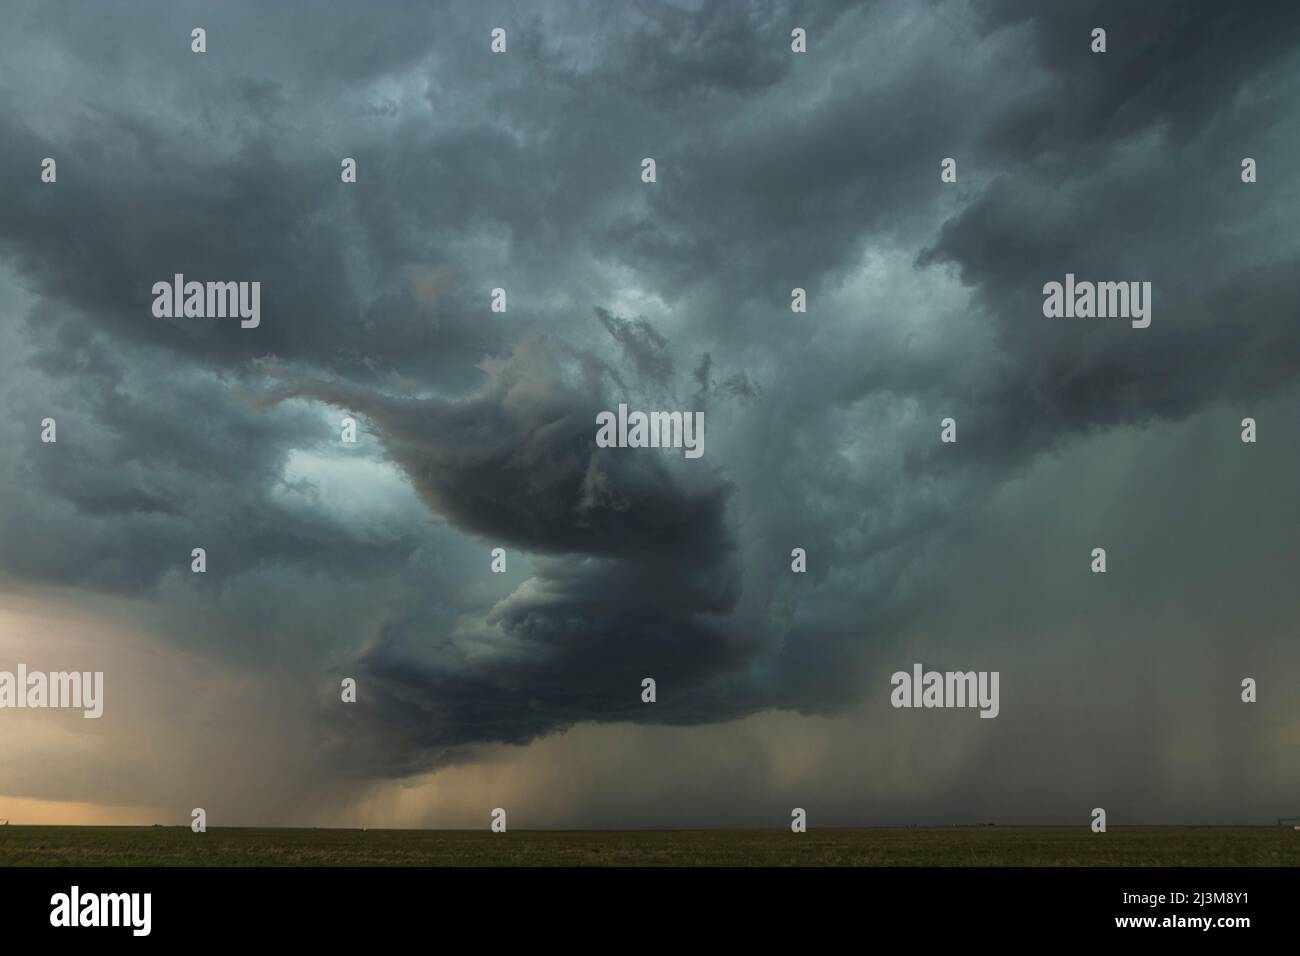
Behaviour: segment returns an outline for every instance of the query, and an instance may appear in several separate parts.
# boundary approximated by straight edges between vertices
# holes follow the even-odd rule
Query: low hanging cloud
[[[484,613],[463,616],[451,632],[432,631],[416,619],[385,620],[357,664],[376,705],[365,713],[379,737],[398,729],[401,749],[424,756],[461,743],[522,742],[583,720],[623,720],[644,715],[638,691],[646,675],[664,682],[668,706],[659,711],[682,723],[733,715],[727,706],[710,706],[708,685],[740,667],[754,646],[727,621],[743,588],[734,532],[726,516],[732,485],[706,462],[682,462],[680,453],[665,449],[648,455],[621,448],[598,448],[593,441],[597,413],[628,397],[609,395],[610,386],[646,372],[657,385],[664,367],[641,365],[619,377],[599,357],[530,338],[505,360],[488,364],[486,386],[466,400],[396,398],[345,384],[306,381],[282,384],[265,398],[266,405],[303,397],[366,416],[386,456],[401,469],[425,504],[455,528],[511,552],[539,555],[534,574]],[[625,325],[604,314],[601,322],[620,343]],[[368,739],[358,752],[373,752],[379,744]]]
[[[1295,237],[1299,8],[1290,3],[941,2],[615,5],[574,1],[520,8],[507,3],[439,10],[397,2],[378,19],[345,3],[321,3],[312,18],[251,3],[146,3],[127,12],[17,4],[0,49],[0,398],[0,574],[6,589],[94,603],[115,625],[212,663],[229,685],[278,686],[294,716],[281,737],[231,725],[228,754],[253,745],[294,754],[303,795],[487,761],[494,743],[564,753],[563,731],[634,738],[715,724],[680,776],[689,783],[729,737],[770,731],[781,751],[747,748],[745,786],[780,794],[807,727],[846,719],[810,781],[838,794],[845,823],[874,773],[935,814],[957,815],[966,797],[1054,813],[1062,793],[1013,772],[990,784],[986,766],[1028,755],[1063,779],[1124,767],[1125,797],[1160,813],[1179,790],[1214,781],[1229,748],[1187,757],[1174,733],[1218,687],[1206,682],[1294,667],[1278,643],[1296,613],[1271,576],[1296,558],[1287,405],[1300,387],[1300,242]],[[920,659],[1005,670],[1003,713],[955,751],[939,726],[900,731],[875,705],[892,670]],[[149,290],[178,273],[199,281],[261,281],[262,324],[152,318]],[[596,415],[619,405],[705,413],[706,453],[596,447]],[[1064,277],[1153,283],[1152,324],[1045,318],[1041,289]],[[1076,700],[1053,676],[1132,654],[1165,682],[1145,706],[1133,672],[1114,675],[1124,706]],[[1300,785],[1275,752],[1297,710],[1269,693],[1269,733],[1251,737],[1253,809]],[[129,799],[129,780],[44,783],[24,752],[25,797]],[[721,823],[730,782],[715,780],[710,796],[676,792],[682,806]],[[1078,570],[1099,542],[1113,549],[1109,591]],[[868,735],[876,758],[841,787],[836,769]],[[618,819],[619,787],[580,802],[593,819]],[[209,29],[209,52],[192,55],[186,38],[198,22]],[[1232,794],[1218,787],[1205,811],[1233,817]],[[1243,447],[1236,423],[1257,416],[1261,442]],[[339,706],[340,677],[359,679],[358,703]],[[489,52],[489,29],[505,24],[510,52]],[[41,444],[35,424],[56,417],[59,442]],[[341,417],[360,422],[357,445],[339,442]],[[792,27],[807,29],[808,54],[789,53]],[[43,157],[58,159],[58,183],[38,181]],[[1089,51],[1093,27],[1108,29],[1108,53]],[[639,181],[642,158],[657,159],[658,183]],[[189,572],[193,547],[207,549],[208,572]],[[1258,160],[1259,182],[1240,181],[1242,158]],[[294,807],[295,785],[283,784],[273,806]],[[644,677],[657,680],[657,703],[640,702]],[[791,573],[793,548],[807,551],[807,574]],[[957,182],[940,182],[943,158],[956,159]],[[808,312],[790,311],[793,288],[806,290]],[[495,547],[506,550],[507,573],[489,571]],[[339,179],[342,159],[356,159],[356,183]],[[1081,725],[1077,754],[1058,745]],[[1185,582],[1176,600],[1154,581]],[[265,810],[249,780],[244,806]],[[952,416],[959,442],[937,441]]]

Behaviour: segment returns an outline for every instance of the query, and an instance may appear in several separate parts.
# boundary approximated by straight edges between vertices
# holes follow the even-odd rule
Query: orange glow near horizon
[[[155,823],[161,824],[183,822],[166,820],[162,810],[154,808],[109,806],[85,802],[48,800],[0,795],[0,820],[8,820],[10,825],[89,826],[146,826]]]

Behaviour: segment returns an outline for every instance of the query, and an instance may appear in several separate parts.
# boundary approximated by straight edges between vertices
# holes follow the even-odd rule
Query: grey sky
[[[819,800],[822,823],[989,819],[1068,823],[1107,801],[1142,822],[1246,821],[1300,811],[1295,585],[1300,365],[1299,181],[1300,9],[1293,4],[1072,2],[384,4],[151,3],[66,9],[11,3],[0,49],[0,582],[9,599],[96,617],[115,633],[209,668],[242,709],[213,745],[175,686],[208,681],[179,663],[164,693],[126,655],[108,671],[109,709],[92,745],[44,761],[0,731],[0,795],[189,808],[186,780],[221,797],[238,822],[382,821],[467,822],[492,791],[472,769],[502,767],[544,825],[754,824]],[[912,665],[1002,671],[1001,716],[891,710],[888,674]],[[619,404],[706,412],[706,455],[595,448],[595,413]],[[1044,318],[1041,288],[1064,275],[1154,283],[1153,324]],[[173,277],[262,282],[262,323],[151,318],[151,285]],[[8,659],[45,648],[62,667],[57,636],[13,627]],[[113,725],[114,680],[160,710]],[[121,758],[175,705],[156,760]],[[358,446],[338,443],[344,413],[362,421]],[[359,679],[358,704],[338,703],[340,677]],[[1260,679],[1259,704],[1239,702],[1243,676]],[[207,548],[208,574],[189,573],[190,548]],[[1091,27],[1108,29],[1108,53],[1088,52]],[[791,27],[807,28],[809,53],[790,53]],[[1096,546],[1109,549],[1108,575],[1087,570]],[[509,573],[489,573],[491,548],[507,549]],[[58,419],[58,445],[40,444],[43,417]],[[1239,440],[1245,415],[1259,419],[1259,444]],[[790,313],[792,287],[808,289],[808,314]],[[957,419],[958,443],[939,443],[939,420]],[[58,159],[58,184],[38,181],[44,156]],[[189,52],[192,27],[208,29],[208,53]],[[487,50],[495,26],[508,29],[508,54]],[[342,157],[357,158],[358,183],[339,182]],[[640,703],[642,677],[658,680],[659,702]],[[808,550],[808,574],[789,571],[794,546]],[[957,158],[958,183],[940,183],[942,158]],[[1240,182],[1242,157],[1258,160],[1259,182]],[[658,183],[640,183],[644,156],[657,158]],[[487,308],[495,286],[508,290],[506,314]]]

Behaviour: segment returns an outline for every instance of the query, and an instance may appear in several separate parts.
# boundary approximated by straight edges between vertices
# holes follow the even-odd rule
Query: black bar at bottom
[[[35,936],[56,940],[75,933],[79,946],[103,943],[276,941],[331,944],[354,940],[373,944],[464,930],[487,944],[513,938],[538,944],[561,939],[683,941],[682,933],[739,941],[748,937],[770,944],[786,934],[848,932],[863,941],[885,931],[920,933],[917,939],[1037,939],[1044,930],[1055,940],[1103,934],[1186,940],[1195,936],[1229,942],[1244,932],[1293,929],[1295,870],[1238,868],[680,869],[538,869],[62,868],[0,869],[0,916],[7,941]],[[79,903],[77,922],[118,919],[120,926],[54,926],[52,920],[70,923],[74,885]],[[144,896],[127,899],[116,894],[149,894],[148,936],[142,934]],[[116,895],[101,908],[102,894]]]

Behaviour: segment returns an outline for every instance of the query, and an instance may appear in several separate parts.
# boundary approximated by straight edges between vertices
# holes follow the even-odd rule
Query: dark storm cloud
[[[597,412],[629,397],[621,391],[625,379],[593,356],[525,339],[510,359],[492,368],[484,392],[462,401],[398,399],[354,387],[308,382],[285,385],[270,400],[307,397],[357,411],[372,421],[388,456],[408,475],[420,497],[454,526],[507,549],[555,557],[539,563],[529,584],[498,604],[478,622],[475,637],[503,648],[480,662],[457,652],[455,636],[431,631],[419,620],[388,620],[358,663],[374,703],[361,713],[379,724],[378,740],[351,735],[348,765],[398,774],[454,745],[498,741],[518,743],[584,719],[619,720],[638,716],[640,680],[650,674],[666,684],[665,719],[686,724],[735,714],[734,706],[717,700],[708,687],[744,660],[751,645],[725,623],[739,596],[741,581],[726,507],[732,486],[714,474],[675,468],[665,456],[682,457],[675,449],[644,457],[618,448],[596,448],[592,439]],[[599,320],[620,344],[641,343],[638,324],[602,315]],[[648,381],[658,387],[664,368],[650,362]],[[632,380],[644,356],[634,350]]]
[[[596,414],[623,399],[609,396],[609,371],[586,355],[558,353],[541,340],[524,340],[511,359],[493,367],[486,391],[464,401],[397,399],[355,387],[317,383],[290,384],[272,398],[309,397],[362,413],[374,423],[388,456],[402,468],[430,507],[464,530],[512,543],[532,551],[622,556],[651,552],[684,557],[715,550],[706,541],[725,548],[727,535],[722,516],[728,485],[711,476],[693,479],[698,488],[683,488],[661,458],[629,455],[619,449],[600,449],[594,445]]]
[[[75,131],[51,138],[8,110],[1,116],[5,178],[23,180],[34,156],[61,160],[59,189],[6,194],[0,240],[40,291],[76,305],[119,337],[156,342],[202,363],[238,363],[268,353],[325,365],[336,373],[365,378],[376,372],[434,375],[443,387],[471,385],[465,369],[507,346],[500,320],[482,308],[489,289],[510,274],[513,287],[547,292],[544,278],[569,265],[567,243],[597,248],[607,205],[624,201],[642,152],[677,124],[729,111],[732,100],[717,106],[711,95],[748,91],[758,82],[732,69],[739,52],[772,40],[765,83],[775,83],[787,63],[788,28],[775,33],[780,11],[728,13],[711,7],[692,17],[647,3],[630,25],[611,19],[607,51],[591,68],[570,73],[566,38],[549,45],[521,26],[514,55],[491,75],[469,44],[469,24],[452,28],[458,44],[436,43],[420,6],[400,7],[352,45],[339,71],[320,51],[340,46],[333,26],[289,24],[273,11],[269,22],[298,36],[290,50],[251,44],[265,59],[248,64],[273,76],[263,80],[208,71],[218,49],[237,35],[245,47],[246,26],[221,22],[240,8],[211,11],[212,59],[188,53],[188,19],[174,15],[142,27],[159,54],[135,68],[166,79],[155,111],[141,111],[112,87],[84,89]],[[144,322],[153,284],[178,272],[199,280],[263,276],[263,309],[276,317],[253,339],[229,323]],[[381,122],[363,115],[381,99],[341,85],[398,80],[426,84],[427,112],[392,109]],[[117,22],[62,38],[74,52],[100,61],[105,46],[133,35]],[[460,249],[467,237],[506,243],[509,259]],[[359,182],[348,190],[338,181],[341,156],[358,158]],[[318,99],[317,79],[335,90],[341,104],[332,112]],[[467,94],[457,79],[483,75],[484,86]],[[437,270],[436,290],[420,292],[420,276]],[[645,94],[658,109],[628,111]],[[815,15],[812,24],[833,21],[834,5]],[[311,118],[329,125],[326,133],[309,128]],[[555,77],[550,85],[533,82],[536,73]],[[635,91],[619,79],[639,77]],[[698,107],[681,98],[704,97]]]
[[[1125,3],[1108,0],[996,0],[972,5],[981,34],[1017,25],[1029,28],[1036,63],[1047,75],[1047,83],[1037,91],[1010,96],[1000,118],[989,126],[981,141],[989,148],[1021,158],[1040,152],[1065,152],[1096,145],[1106,148],[1157,123],[1167,124],[1174,142],[1185,143],[1222,111],[1239,106],[1238,97],[1243,85],[1265,73],[1280,58],[1293,60],[1300,31],[1300,9],[1293,4],[1155,3]],[[1096,26],[1108,30],[1108,46],[1103,59],[1090,51],[1090,33]]]
[[[411,552],[412,542],[367,543],[344,530],[288,511],[273,499],[290,449],[326,445],[336,439],[315,415],[297,407],[272,417],[258,413],[217,378],[164,372],[122,377],[85,375],[83,367],[61,395],[9,393],[7,406],[25,422],[53,415],[59,424],[59,443],[45,447],[29,429],[23,429],[11,467],[3,554],[10,567],[40,580],[133,593],[152,591],[164,575],[188,568],[191,549],[201,545],[213,555],[208,575],[196,581],[218,589],[230,575],[285,563],[337,574],[360,574],[377,559],[387,568]],[[52,355],[103,354],[93,337],[78,347],[69,335],[60,335]]]
[[[588,88],[609,84],[620,97],[658,107],[680,105],[693,97],[721,95],[754,95],[779,82],[792,67],[787,51],[792,23],[814,30],[830,30],[850,4],[841,2],[806,4],[791,2],[731,6],[703,3],[685,17],[681,7],[644,0],[629,6],[636,13],[631,29],[625,19],[626,10],[609,10],[604,14],[610,33],[611,48],[608,56],[587,79]]]
[[[715,621],[692,607],[655,608],[599,598],[603,586],[609,596],[637,592],[655,577],[642,575],[644,565],[608,575],[587,574],[571,594],[550,595],[535,606],[508,607],[491,621],[513,648],[502,660],[479,665],[442,658],[436,668],[424,664],[430,642],[439,639],[407,621],[387,628],[357,663],[368,691],[368,705],[344,716],[348,731],[334,758],[355,773],[395,776],[418,772],[453,759],[455,748],[466,744],[500,742],[523,744],[558,728],[589,721],[662,721],[680,724],[696,724],[731,718],[746,710],[725,699],[725,679],[749,658],[744,648]],[[653,709],[641,701],[642,678],[651,675],[663,688]],[[674,569],[661,576],[662,593],[671,594],[683,571]]]
[[[278,156],[268,128],[240,134],[234,155],[215,161],[177,144],[175,134],[151,119],[128,123],[115,107],[72,141],[49,143],[29,129],[0,116],[0,137],[16,147],[5,152],[1,174],[13,181],[29,178],[32,157],[54,156],[60,163],[57,190],[7,192],[0,227],[0,242],[37,291],[75,306],[117,339],[155,344],[197,363],[233,365],[267,354],[325,364],[341,373],[372,377],[364,358],[374,356],[382,369],[406,372],[475,359],[498,340],[490,318],[469,317],[467,304],[453,295],[421,297],[416,280],[426,252],[409,243],[397,250],[392,239],[375,243],[389,267],[375,291],[360,291],[348,280],[348,272],[367,263],[346,241],[355,229],[366,235],[367,223],[354,223],[340,185],[337,158],[328,164]],[[257,337],[244,336],[237,322],[140,319],[151,315],[154,282],[169,281],[176,272],[200,281],[262,276],[262,310],[277,317]]]
[[[966,419],[992,441],[982,446],[1003,461],[1089,428],[1187,415],[1208,403],[1268,396],[1298,381],[1300,330],[1295,321],[1300,257],[1296,242],[1272,235],[1259,216],[1270,200],[1239,180],[1241,158],[1248,155],[1278,173],[1279,152],[1273,132],[1282,113],[1261,113],[1242,92],[1247,85],[1271,87],[1281,76],[1294,75],[1300,12],[1222,5],[1011,4],[982,7],[986,29],[1026,24],[1046,81],[1010,100],[984,137],[1011,165],[939,231],[936,241],[917,259],[921,266],[954,263],[994,323],[1000,349],[1010,359]],[[1145,279],[1153,282],[1153,326],[1137,334],[1102,320],[1042,320],[1042,285],[1069,272],[1081,279]],[[1108,28],[1108,51],[1103,58],[1081,41],[1095,25]],[[1259,89],[1281,111],[1284,99]]]
[[[336,758],[354,772],[393,777],[454,759],[464,744],[523,741],[586,721],[712,722],[778,706],[822,714],[853,704],[961,559],[978,568],[1000,545],[964,539],[965,515],[1026,473],[1041,454],[1122,424],[1181,419],[1215,402],[1256,400],[1296,384],[1298,249],[1291,230],[1295,44],[1300,18],[1292,4],[659,4],[386,5],[382,16],[356,5],[159,5],[61,18],[29,6],[0,48],[0,182],[0,254],[16,285],[4,314],[12,424],[0,559],[10,575],[148,595],[197,619],[213,652],[254,664],[260,652],[311,684],[325,672],[358,675],[366,689],[337,723]],[[595,414],[623,402],[692,403],[708,412],[705,459],[594,446]],[[1084,278],[1153,280],[1153,325],[1043,319],[1041,286],[1070,270]],[[189,279],[262,281],[262,325],[151,318],[151,286],[179,271]],[[341,415],[360,417],[363,439],[353,459],[338,458]],[[209,577],[181,587],[195,545],[209,548]],[[57,414],[60,444],[42,448],[30,423]],[[935,441],[940,417],[959,418],[960,453]],[[1239,183],[1240,156],[1261,157],[1261,183]],[[510,54],[487,53],[488,30],[508,27]],[[512,563],[498,586],[486,555],[499,545]],[[789,54],[791,26],[809,28],[809,55]],[[209,53],[188,52],[189,27],[209,27]],[[42,156],[59,159],[57,186],[36,181]],[[1110,53],[1087,52],[1092,26],[1108,28]],[[960,184],[939,183],[939,162],[956,156]],[[794,546],[808,549],[808,575],[789,573]],[[358,183],[339,182],[341,157],[358,159]],[[640,704],[644,676],[659,681],[659,704]],[[789,312],[794,286],[809,290],[809,313]],[[659,182],[639,182],[644,156],[657,158]],[[492,288],[508,290],[508,312],[489,311]],[[329,467],[347,471],[333,498],[324,487]],[[394,515],[344,513],[380,501]]]

